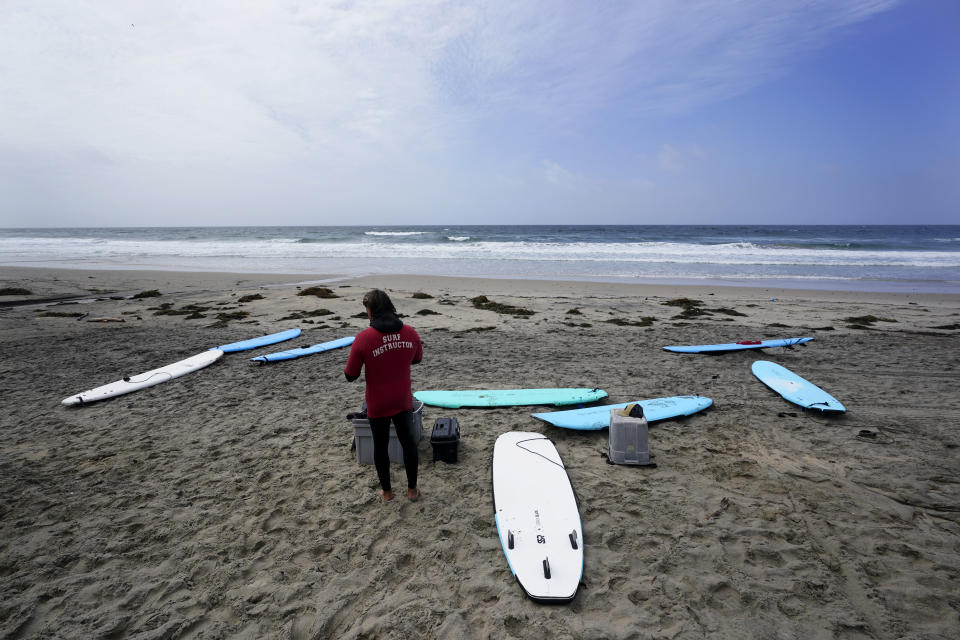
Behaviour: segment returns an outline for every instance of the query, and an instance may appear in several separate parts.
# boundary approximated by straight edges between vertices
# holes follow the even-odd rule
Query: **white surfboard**
[[[734,343],[713,344],[705,345],[681,345],[663,346],[664,350],[680,353],[720,353],[743,350],[761,349],[775,347],[791,347],[795,345],[802,345],[814,339],[810,337],[795,337],[797,338],[754,340],[746,340]]]
[[[212,349],[171,364],[133,376],[126,377],[118,381],[76,394],[62,400],[62,404],[69,406],[86,404],[128,393],[164,382],[208,366],[223,356],[224,352],[218,349]]]
[[[544,602],[567,602],[575,597],[583,572],[583,551],[582,528],[575,496],[564,466],[552,442],[542,434],[526,432],[508,432],[497,437],[493,455],[493,485],[496,523],[502,547],[510,568],[527,595],[534,600]]]

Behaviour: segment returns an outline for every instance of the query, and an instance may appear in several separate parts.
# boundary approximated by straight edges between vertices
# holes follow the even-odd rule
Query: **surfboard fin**
[[[549,561],[548,557],[543,560],[543,565],[544,575],[545,579],[551,579],[551,574]]]
[[[514,549],[515,546],[514,535],[512,531],[508,530],[508,549]]]
[[[570,540],[573,549],[578,549],[578,540],[577,531],[573,530],[568,536]]]

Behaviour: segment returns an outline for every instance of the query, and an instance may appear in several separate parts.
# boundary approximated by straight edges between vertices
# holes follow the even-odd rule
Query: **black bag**
[[[460,430],[457,418],[437,418],[433,426],[431,434],[431,443],[433,450],[433,462],[439,460],[449,463],[456,463],[458,459],[458,446],[460,438]]]

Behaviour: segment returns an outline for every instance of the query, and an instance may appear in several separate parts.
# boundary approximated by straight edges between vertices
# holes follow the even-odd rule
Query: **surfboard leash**
[[[529,438],[524,440],[520,440],[514,443],[515,446],[531,454],[536,455],[561,468],[565,470],[566,469],[563,464],[550,459],[540,453],[521,446],[520,445],[525,442],[531,441],[542,440],[550,440],[544,436],[539,438]]]

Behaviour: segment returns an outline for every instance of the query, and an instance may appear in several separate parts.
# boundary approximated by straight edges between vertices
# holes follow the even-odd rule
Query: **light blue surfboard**
[[[599,430],[609,427],[610,411],[614,409],[621,409],[631,404],[639,404],[643,407],[644,415],[648,422],[689,415],[700,411],[712,405],[712,399],[700,396],[676,396],[650,399],[571,410],[536,413],[531,414],[533,417],[558,427],[579,430]]]
[[[309,346],[307,345],[301,347],[259,356],[251,358],[251,361],[262,363],[288,360],[335,349],[351,345],[354,341],[355,337],[351,336]]]
[[[798,337],[796,338],[762,340],[750,340],[733,343],[681,346],[683,345],[665,346],[662,348],[668,351],[680,353],[699,353],[722,352],[755,349],[760,349],[772,347],[784,347],[799,344],[803,344],[812,340],[812,337]]]
[[[216,347],[213,349],[218,349],[226,353],[250,350],[262,346],[266,346],[298,337],[302,331],[298,328],[297,328],[246,340]]]
[[[546,388],[542,389],[478,390],[436,390],[418,391],[413,394],[415,398],[428,405],[449,408],[472,407],[494,407],[528,405],[551,405],[560,406],[593,402],[607,396],[606,392],[600,389],[576,388]]]
[[[768,361],[755,361],[752,366],[752,371],[757,378],[780,395],[785,399],[804,408],[816,409],[826,412],[845,412],[845,407],[830,394],[784,367],[778,364]]]

